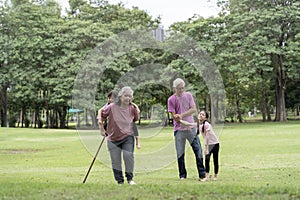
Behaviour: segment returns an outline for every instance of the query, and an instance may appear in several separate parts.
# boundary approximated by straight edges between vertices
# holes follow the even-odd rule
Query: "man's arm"
[[[190,109],[185,112],[181,114],[178,115],[180,115],[180,119],[181,119],[187,116],[193,115],[196,111],[196,105],[194,105],[194,106],[190,108]]]

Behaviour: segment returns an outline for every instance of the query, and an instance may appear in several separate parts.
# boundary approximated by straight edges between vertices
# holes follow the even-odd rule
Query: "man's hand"
[[[182,118],[180,114],[177,114],[173,115],[173,119],[177,122],[181,122],[180,121]]]

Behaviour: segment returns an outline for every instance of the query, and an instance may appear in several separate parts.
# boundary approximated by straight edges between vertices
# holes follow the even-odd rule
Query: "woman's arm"
[[[98,115],[97,116],[99,126],[101,123],[102,125],[102,119],[101,115],[103,107],[102,108],[98,110]]]
[[[104,128],[104,122],[107,118],[111,109],[111,105],[110,107],[111,104],[107,105],[106,105],[101,108],[98,113],[98,114],[100,117],[98,118],[98,122],[100,129],[101,134],[102,136],[106,136],[106,130]]]

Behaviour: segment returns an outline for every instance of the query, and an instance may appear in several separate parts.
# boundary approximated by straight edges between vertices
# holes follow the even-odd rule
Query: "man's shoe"
[[[199,181],[202,182],[206,182],[207,180],[207,178],[205,177],[203,178],[199,178]]]

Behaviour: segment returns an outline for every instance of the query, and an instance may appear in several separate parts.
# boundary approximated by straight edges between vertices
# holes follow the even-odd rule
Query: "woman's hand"
[[[107,136],[106,132],[104,128],[100,128],[100,134],[105,137],[106,136]]]
[[[104,128],[103,122],[102,121],[98,121],[99,126],[100,130],[100,134],[103,136],[107,136],[106,132]]]

